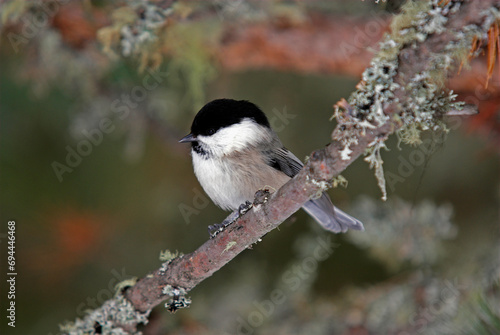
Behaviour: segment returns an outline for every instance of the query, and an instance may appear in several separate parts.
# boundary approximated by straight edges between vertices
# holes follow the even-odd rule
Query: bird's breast
[[[236,210],[243,202],[248,201],[253,202],[255,192],[265,187],[270,187],[276,190],[286,183],[290,178],[280,171],[273,168],[264,162],[261,155],[257,152],[238,152],[218,158],[207,158],[202,156],[193,151],[192,153],[194,172],[204,190],[216,205],[227,210]]]

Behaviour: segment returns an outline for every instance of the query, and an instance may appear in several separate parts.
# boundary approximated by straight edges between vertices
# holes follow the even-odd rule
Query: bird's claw
[[[239,217],[243,215],[250,210],[253,206],[253,205],[250,201],[246,201],[245,203],[240,205],[238,210],[239,216]]]
[[[208,226],[208,232],[211,239],[215,237],[216,235],[224,230],[226,226],[225,227],[223,223],[218,224],[218,223],[211,225]]]
[[[248,201],[244,202],[246,203],[240,205],[238,209],[238,210],[233,211],[222,223],[218,223],[208,226],[208,231],[211,239],[215,237],[218,234],[225,230],[225,228],[234,222],[247,212],[253,207],[252,203]]]

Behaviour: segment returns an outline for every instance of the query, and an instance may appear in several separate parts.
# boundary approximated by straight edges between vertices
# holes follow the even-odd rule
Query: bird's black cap
[[[194,119],[191,128],[191,134],[195,136],[200,135],[210,136],[220,129],[240,122],[246,118],[250,119],[259,124],[266,127],[270,127],[267,117],[265,115],[257,105],[245,100],[217,99],[206,104],[198,113]]]

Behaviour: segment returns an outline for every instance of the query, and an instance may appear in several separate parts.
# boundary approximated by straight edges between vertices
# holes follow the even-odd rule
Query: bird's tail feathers
[[[349,229],[358,230],[364,230],[363,224],[358,220],[337,208],[333,206],[328,194],[324,193],[321,197],[317,199],[311,200],[304,204],[303,209],[310,215],[325,229],[335,233],[345,232]]]

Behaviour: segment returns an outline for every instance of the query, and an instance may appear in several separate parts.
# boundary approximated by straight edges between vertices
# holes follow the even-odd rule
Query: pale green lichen
[[[158,40],[158,34],[159,30],[165,23],[167,18],[172,14],[173,10],[171,7],[163,8],[154,3],[135,0],[128,0],[127,5],[119,8],[112,13],[112,25],[107,27],[101,28],[98,32],[98,36],[104,47],[103,51],[112,57],[116,57],[118,53],[126,57],[133,56],[140,56],[149,50],[154,50],[153,46]],[[119,46],[114,45],[119,41]]]
[[[349,99],[336,105],[334,115],[339,125],[332,134],[332,139],[340,142],[343,146],[340,152],[342,161],[351,159],[352,145],[358,144],[358,138],[365,134],[367,130],[379,127],[390,121],[401,128],[396,132],[401,143],[413,145],[421,144],[420,133],[425,130],[448,132],[442,117],[450,110],[461,110],[464,103],[455,101],[456,95],[444,89],[446,74],[455,66],[466,59],[474,38],[484,38],[490,25],[498,18],[498,11],[495,7],[483,13],[482,20],[486,23],[481,26],[471,25],[452,32],[454,38],[444,48],[442,52],[433,53],[429,56],[431,61],[426,70],[409,79],[405,87],[406,97],[404,103],[395,97],[393,92],[401,87],[394,80],[399,68],[399,59],[401,48],[416,48],[431,35],[451,32],[446,29],[449,14],[454,13],[459,10],[462,2],[450,1],[446,3],[438,0],[429,1],[409,1],[402,9],[402,13],[394,18],[391,25],[392,33],[386,34],[379,46],[379,51],[363,74],[363,79]],[[375,174],[384,199],[386,198],[385,182],[380,151],[386,138],[370,142],[365,159],[375,170]],[[384,111],[384,107],[390,105],[399,107],[399,112],[393,115],[391,121]]]
[[[169,265],[171,261],[167,261],[163,263],[162,264],[158,272],[159,272],[160,275],[164,275],[168,268],[168,264]]]
[[[388,150],[383,140],[376,140],[374,144],[370,144],[368,151],[364,160],[369,163],[369,168],[375,168],[375,175],[377,179],[379,188],[382,192],[382,200],[387,200],[386,186],[385,181],[383,167],[382,165],[383,163],[380,152],[382,148]]]
[[[124,280],[120,282],[115,285],[115,290],[116,294],[118,294],[122,293],[125,288],[128,287],[134,286],[137,282],[138,278],[136,277],[132,277],[132,278]]]
[[[177,257],[182,256],[184,255],[177,250],[175,252],[171,252],[171,251],[167,249],[160,251],[160,253],[159,260],[165,262],[170,261]]]
[[[331,187],[330,182],[319,180],[312,178],[308,175],[307,174],[306,179],[307,181],[318,187],[318,189],[314,196],[313,194],[312,200],[313,199],[319,199],[326,190]]]
[[[233,241],[229,241],[231,242],[228,242],[225,248],[222,252],[221,254],[222,254],[227,251],[231,249],[233,246],[237,244],[237,242]]]
[[[167,249],[163,251],[160,251],[160,255],[159,257],[160,261],[164,261],[163,262],[159,270],[159,274],[163,275],[166,271],[171,262],[176,258],[180,258],[184,256],[184,254],[176,250],[175,252],[171,252],[171,251]]]
[[[175,287],[171,285],[167,284],[163,289],[162,292],[163,294],[168,295],[173,297],[174,296],[184,295],[187,293],[185,289],[181,287]]]
[[[327,190],[332,187],[336,188],[337,186],[347,187],[348,181],[341,175],[339,175],[335,177],[328,181],[321,181],[311,178],[308,174],[305,179],[310,182],[314,185],[318,187],[318,189],[316,193],[312,196],[312,199],[319,199],[323,194]]]
[[[335,188],[339,186],[346,188],[348,184],[348,180],[344,177],[341,175],[339,175],[335,177],[331,180],[331,185],[334,189]]]
[[[90,311],[88,315],[82,319],[77,318],[75,322],[68,322],[60,326],[60,330],[62,334],[72,335],[93,334],[102,334],[123,335],[132,334],[139,335],[143,332],[136,331],[132,333],[129,329],[134,329],[139,323],[147,324],[150,311],[143,313],[137,311],[131,303],[123,295],[119,294],[112,299],[107,300],[102,306],[94,310]]]
[[[170,78],[169,83],[181,86],[186,85],[185,91],[188,99],[192,101],[193,106],[197,109],[202,105],[205,99],[204,85],[216,76],[213,51],[206,46],[213,44],[220,37],[221,26],[209,21],[202,20],[197,24],[187,23],[185,19],[197,6],[183,2],[173,2],[169,4],[162,2],[135,0],[127,0],[125,4],[111,13],[112,24],[98,30],[97,37],[103,47],[103,51],[114,60],[120,57],[135,59],[139,64],[139,73],[147,69],[158,69],[164,60],[165,53],[168,49],[169,60],[167,64]]]

